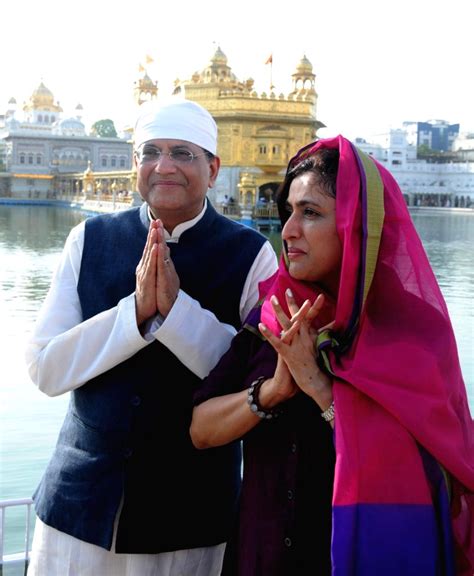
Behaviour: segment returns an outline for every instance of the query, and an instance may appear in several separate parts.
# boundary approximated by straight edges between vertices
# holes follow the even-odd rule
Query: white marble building
[[[18,112],[16,102],[13,98],[9,101],[7,109],[0,117],[0,195],[15,198],[53,198],[56,194],[54,177],[66,173],[77,173],[84,172],[90,164],[94,172],[105,172],[130,170],[132,165],[132,144],[127,140],[119,137],[107,138],[87,134],[82,119],[82,108],[79,104],[71,116],[65,115],[61,107],[47,87],[42,82],[31,96],[29,101]]]
[[[379,134],[370,138],[370,142],[360,138],[355,142],[358,147],[382,163],[394,176],[406,198],[409,205],[465,207],[474,206],[474,162],[466,160],[459,154],[452,155],[457,159],[447,162],[436,162],[417,158],[417,152],[415,143],[410,143],[407,131],[403,129],[393,129],[388,132]],[[458,138],[453,145],[453,149],[458,151],[457,142],[466,140],[464,136]],[[474,149],[474,139],[470,138],[470,141]]]

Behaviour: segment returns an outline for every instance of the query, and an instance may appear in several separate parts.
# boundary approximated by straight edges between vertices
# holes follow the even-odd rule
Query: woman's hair
[[[277,205],[281,222],[284,225],[289,216],[286,206],[290,187],[294,179],[305,173],[312,173],[315,185],[320,186],[326,194],[334,198],[336,195],[336,183],[339,159],[339,149],[321,148],[313,154],[299,162],[297,156],[290,164],[286,176],[277,193]]]

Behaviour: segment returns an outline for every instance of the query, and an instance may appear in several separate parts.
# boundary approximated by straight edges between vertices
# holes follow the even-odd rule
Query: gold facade
[[[304,145],[315,139],[318,128],[325,126],[316,119],[317,94],[315,88],[315,76],[310,62],[304,56],[292,76],[293,90],[287,95],[272,92],[258,94],[253,88],[253,80],[239,81],[233,73],[223,52],[218,48],[206,68],[192,76],[190,80],[176,82],[175,93],[183,92],[188,99],[198,102],[212,114],[218,126],[218,152],[223,167],[241,168],[241,174],[252,172],[255,177],[256,185],[260,187],[269,182],[281,182],[289,159]]]
[[[259,198],[272,199],[274,191],[282,180],[289,160],[301,147],[317,137],[317,130],[324,125],[316,118],[317,96],[312,65],[304,56],[298,64],[292,76],[292,91],[288,94],[275,94],[273,85],[268,92],[256,93],[253,79],[239,80],[234,74],[223,52],[218,47],[207,66],[200,72],[196,72],[187,80],[176,80],[174,92],[184,94],[186,98],[199,103],[211,113],[218,126],[218,154],[221,159],[221,174],[232,174],[224,184],[225,195],[236,200],[242,206],[256,205]],[[126,193],[132,199],[136,193],[136,171],[134,166],[128,171],[92,172],[91,166],[83,173],[66,173],[53,175],[54,197],[113,195]],[[158,83],[151,79],[145,67],[140,64],[138,77],[133,86],[135,100],[138,105],[158,97]],[[50,91],[41,83],[25,107],[25,112],[44,111],[57,112],[61,110]],[[222,202],[223,191],[220,197],[216,198],[217,203]],[[153,61],[147,57],[147,65]],[[130,127],[130,138],[134,131]]]
[[[139,70],[140,76],[137,80],[134,85],[134,98],[136,103],[140,105],[148,101],[156,98],[158,93],[158,86],[157,82],[153,82],[146,72],[143,66],[140,65]]]

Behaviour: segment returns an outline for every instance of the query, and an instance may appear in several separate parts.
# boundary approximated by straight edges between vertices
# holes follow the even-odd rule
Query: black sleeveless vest
[[[34,496],[36,511],[43,522],[76,538],[110,549],[116,515],[123,497],[117,533],[116,551],[126,553],[153,553],[213,545],[226,541],[234,515],[240,484],[240,444],[236,443],[220,448],[198,451],[192,445],[189,435],[193,389],[201,382],[166,347],[155,341],[129,359],[72,392],[68,411],[52,458]],[[205,215],[195,226],[182,234],[178,244],[170,243],[171,255],[184,291],[214,313],[220,321],[240,327],[239,304],[244,283],[256,256],[266,239],[256,231],[218,215],[209,202]],[[140,208],[91,218],[86,222],[84,247],[78,289],[84,320],[112,307],[135,290],[135,268],[140,259],[149,227],[145,204]],[[70,362],[75,359],[61,358],[59,362]]]

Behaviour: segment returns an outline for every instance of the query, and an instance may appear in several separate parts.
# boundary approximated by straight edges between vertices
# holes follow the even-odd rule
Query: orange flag
[[[271,64],[273,61],[272,54],[270,54],[270,55],[266,61],[265,64]]]

